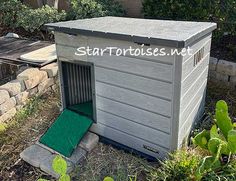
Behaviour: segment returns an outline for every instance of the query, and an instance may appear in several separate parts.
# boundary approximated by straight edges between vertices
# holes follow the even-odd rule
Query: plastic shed
[[[96,18],[47,24],[48,28],[55,31],[55,39],[58,58],[60,78],[63,108],[73,107],[74,111],[82,112],[81,102],[90,105],[90,113],[93,124],[90,130],[98,134],[115,142],[151,156],[161,158],[165,156],[167,152],[174,150],[182,146],[183,140],[187,137],[194,122],[203,115],[207,81],[212,32],[216,27],[216,23],[154,20],[113,17]],[[135,56],[131,54],[116,56],[114,51],[111,57],[107,51],[103,56],[80,55],[76,54],[79,48],[88,46],[92,49],[96,48],[117,47],[122,49],[135,48],[142,48],[146,51],[148,48],[157,49],[165,48],[166,56],[151,56],[143,55]],[[191,49],[192,55],[180,55],[171,53],[175,49],[180,51],[188,47]]]

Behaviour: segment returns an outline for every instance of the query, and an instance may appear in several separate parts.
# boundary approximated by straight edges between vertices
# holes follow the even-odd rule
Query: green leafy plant
[[[42,26],[46,23],[50,23],[54,22],[61,21],[65,20],[66,16],[66,15],[65,11],[58,12],[56,9],[47,5],[46,5],[41,8],[35,9],[27,8],[17,13],[16,21],[16,25],[17,27],[21,27],[27,31],[31,32],[38,31],[40,30]]]
[[[115,180],[111,177],[107,177],[109,176],[105,177],[103,181],[113,181]]]
[[[200,161],[203,158],[198,153],[193,150],[190,150],[182,149],[170,154],[169,158],[162,162],[161,161],[161,166],[157,168],[149,169],[148,180],[153,181],[177,181],[179,180],[184,181],[195,180],[195,173],[198,168]]]
[[[69,175],[67,173],[67,164],[66,160],[65,160],[59,155],[57,155],[53,160],[52,167],[55,172],[60,175],[59,181],[69,181],[71,180]],[[48,180],[42,179],[38,179],[38,181],[46,181]]]
[[[228,156],[228,160],[229,162],[231,154],[236,154],[236,130],[234,129],[235,125],[236,124],[233,124],[228,114],[228,107],[226,102],[222,100],[221,100],[216,103],[215,117],[215,125],[213,125],[210,131],[204,130],[198,134],[193,138],[192,139],[193,144],[204,149],[210,151],[211,155],[204,158],[199,167],[199,168],[196,173],[198,180],[200,180],[204,174],[212,170],[217,170],[215,169],[221,168],[222,164],[221,160],[223,155],[227,155]]]
[[[71,0],[71,6],[70,10],[67,14],[67,19],[69,20],[80,19],[97,17],[106,16],[108,15],[113,16],[122,16],[126,13],[125,12],[121,5],[113,0]]]
[[[227,0],[223,1],[219,0],[204,0],[206,1],[200,0],[174,0],[176,1],[170,0],[143,0],[143,12],[145,17],[150,18],[165,19],[178,20],[201,21],[213,21],[218,23],[218,29],[214,33],[214,38],[219,38],[223,36],[225,32],[230,33],[228,34],[236,35],[235,23],[236,19],[236,0]]]

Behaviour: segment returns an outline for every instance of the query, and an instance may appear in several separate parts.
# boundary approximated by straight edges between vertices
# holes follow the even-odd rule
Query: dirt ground
[[[0,181],[33,181],[39,178],[49,179],[53,180],[52,178],[39,170],[20,160],[19,154],[28,146],[35,142],[45,131],[59,114],[59,106],[60,108],[59,96],[55,94],[49,94],[42,97],[37,111],[26,119],[17,123],[5,132],[0,135]],[[72,173],[72,180],[91,181],[100,181],[106,176],[111,176],[117,180],[124,181],[128,179],[137,177],[139,181],[146,180],[145,175],[150,167],[154,167],[156,163],[146,162],[148,161],[120,150],[118,150],[110,146],[100,143],[93,152],[89,154],[85,161]],[[234,118],[236,115],[236,91],[224,85],[211,82],[209,82],[207,91],[206,112],[214,112],[215,103],[220,99],[226,100],[230,107],[230,113]]]

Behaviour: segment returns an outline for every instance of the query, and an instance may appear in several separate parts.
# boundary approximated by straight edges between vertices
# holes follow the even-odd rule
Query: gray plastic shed
[[[55,38],[59,67],[63,109],[83,103],[91,102],[92,115],[91,118],[95,122],[89,130],[120,144],[154,157],[162,158],[169,152],[179,148],[189,133],[194,121],[199,119],[203,113],[204,109],[205,96],[207,81],[212,32],[216,27],[216,23],[154,20],[113,17],[96,18],[47,24],[48,28],[55,31]],[[88,46],[94,51],[96,47],[104,50],[107,47],[115,47],[123,49],[134,48],[143,48],[146,52],[149,48],[156,49],[165,48],[166,56],[153,56],[141,55],[135,56],[131,53],[120,56],[115,55],[115,51],[110,55],[107,50],[102,56],[78,55],[78,48]],[[180,51],[190,46],[192,55],[180,55],[176,54],[170,55],[174,48]]]

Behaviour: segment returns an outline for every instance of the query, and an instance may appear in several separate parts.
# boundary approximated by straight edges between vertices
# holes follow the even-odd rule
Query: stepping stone
[[[87,152],[87,151],[82,148],[78,146],[73,152],[71,156],[71,157],[68,158],[68,160],[74,164],[75,165],[76,165],[80,162],[85,158],[86,158]]]
[[[56,50],[55,44],[49,46],[33,51],[26,54],[21,55],[20,58],[20,59],[25,61],[43,63],[44,62],[51,62],[57,59]]]
[[[89,152],[90,152],[97,146],[99,139],[98,135],[95,134],[91,132],[87,132],[86,134],[80,143],[79,146]]]
[[[40,169],[46,173],[58,179],[60,175],[55,172],[52,167],[53,159],[55,158],[56,154],[52,154],[40,163]],[[73,163],[69,162],[71,161],[66,160],[67,162],[67,172],[68,174],[72,172],[74,167]]]
[[[40,165],[43,161],[44,160],[48,159],[52,154],[47,150],[37,145],[33,145],[29,147],[24,150],[20,155],[21,158],[28,163],[35,167],[39,167]]]

